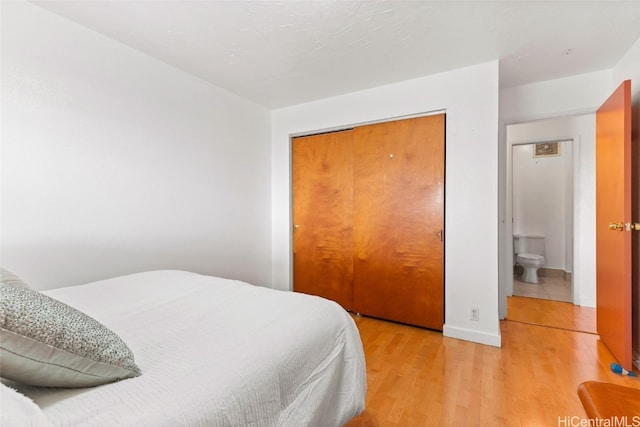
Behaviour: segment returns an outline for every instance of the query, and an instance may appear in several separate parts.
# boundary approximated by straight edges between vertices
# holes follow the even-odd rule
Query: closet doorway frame
[[[447,182],[446,167],[447,136],[446,131],[446,109],[433,110],[367,121],[347,124],[320,129],[297,132],[289,134],[289,153],[293,153],[293,142],[295,138],[313,136],[328,133],[338,132],[355,129],[357,127],[391,122],[408,119],[438,115],[445,115],[444,143],[444,155],[443,164],[445,169],[443,187],[443,191],[445,195]],[[295,226],[293,218],[293,155],[289,156],[289,169],[290,173],[289,188],[290,207],[289,214],[289,276],[290,290],[293,291],[294,287],[294,238]],[[446,312],[446,286],[447,286],[445,265],[446,259],[446,238],[447,234],[446,213],[447,208],[446,197],[444,197],[443,208],[443,227],[442,231],[443,257],[442,265],[443,269],[443,308]],[[443,325],[446,324],[446,317],[443,317]]]

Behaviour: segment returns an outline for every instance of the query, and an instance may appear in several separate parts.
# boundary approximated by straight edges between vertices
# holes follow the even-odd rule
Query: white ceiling
[[[73,1],[34,1],[38,5],[266,107],[275,108],[306,102],[494,60],[500,58],[500,85],[506,87],[611,68],[640,36],[640,1],[601,0],[597,1],[388,1],[269,1],[170,1],[77,0]]]

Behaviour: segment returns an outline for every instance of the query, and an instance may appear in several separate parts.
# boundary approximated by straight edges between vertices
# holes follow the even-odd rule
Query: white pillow
[[[0,419],[0,425],[9,427],[13,426],[28,427],[42,427],[50,425],[42,410],[30,399],[12,388],[0,383],[0,400],[1,404]]]
[[[135,362],[133,353],[118,335],[91,317],[61,302],[39,292],[27,288],[2,285],[0,289],[0,376],[14,381],[36,386],[55,387],[90,387],[140,375],[140,370]]]

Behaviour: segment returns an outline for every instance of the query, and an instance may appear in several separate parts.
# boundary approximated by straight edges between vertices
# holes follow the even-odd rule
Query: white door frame
[[[552,139],[549,134],[535,138],[517,141],[509,141],[507,137],[507,127],[513,125],[562,119],[562,117],[547,117],[508,123],[501,123],[501,137],[502,141],[499,158],[500,165],[499,180],[500,189],[499,196],[500,215],[499,219],[499,298],[498,305],[500,318],[504,319],[507,314],[507,297],[512,294],[513,286],[513,235],[511,189],[512,164],[511,151],[514,143],[533,143]],[[580,224],[586,220],[581,211],[584,203],[588,203],[591,196],[582,194],[589,185],[588,180],[581,184],[581,151],[583,151],[581,137],[582,129],[576,128],[569,131],[559,132],[551,137],[557,140],[572,140],[573,162],[573,184],[574,188],[573,211],[573,289],[573,302],[577,304],[584,303],[589,306],[595,305],[595,301],[591,301],[589,294],[581,296],[582,281],[586,281],[581,272],[589,270],[589,260],[593,257],[588,253],[583,253],[583,241],[589,242],[595,236],[582,236],[588,223]],[[579,118],[586,115],[593,115],[593,112],[583,112],[570,117]],[[594,137],[595,139],[595,114],[593,118]]]

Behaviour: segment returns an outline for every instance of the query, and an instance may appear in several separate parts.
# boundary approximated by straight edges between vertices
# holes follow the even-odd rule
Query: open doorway
[[[584,115],[506,125],[506,165],[504,185],[505,193],[505,212],[504,231],[501,241],[501,281],[505,318],[511,320],[520,315],[512,310],[514,305],[507,302],[516,298],[529,301],[518,301],[518,310],[531,308],[534,301],[545,308],[535,307],[536,312],[540,313],[535,323],[542,322],[565,315],[572,317],[577,312],[595,312],[595,114]],[[514,249],[514,234],[535,235],[550,232],[533,229],[520,229],[517,216],[514,212],[513,190],[514,156],[514,146],[528,146],[532,151],[535,144],[570,141],[565,147],[561,145],[560,150],[571,155],[564,160],[570,162],[571,168],[566,169],[571,175],[571,190],[567,191],[565,184],[561,184],[565,193],[565,209],[570,208],[572,212],[569,219],[560,220],[569,231],[565,233],[564,266],[558,268],[555,259],[552,264],[546,263],[547,269],[551,264],[552,270],[562,270],[567,272],[566,278],[571,280],[569,302],[564,302],[514,296],[514,266],[516,266],[516,257]],[[590,316],[586,324],[581,323],[580,330],[595,331],[595,316]],[[546,313],[551,303],[555,313],[552,317]],[[535,159],[533,151],[527,153],[530,159]],[[564,327],[552,324],[548,326]]]
[[[564,141],[541,141],[536,143],[516,144],[512,146],[512,200],[514,248],[514,279],[513,295],[566,302],[573,302],[572,278],[573,264],[573,155],[572,140]]]

